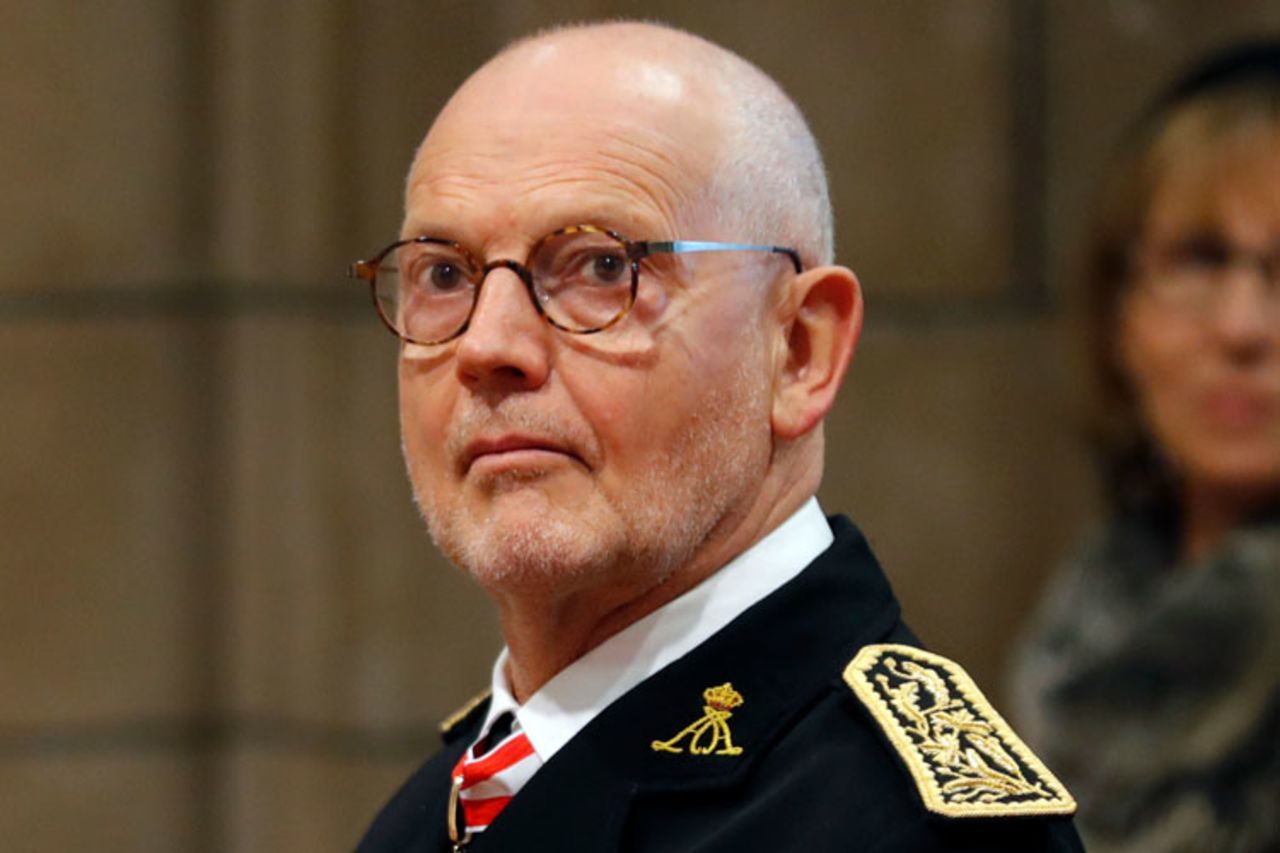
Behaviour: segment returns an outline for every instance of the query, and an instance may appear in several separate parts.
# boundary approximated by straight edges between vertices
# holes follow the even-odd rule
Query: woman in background
[[[1106,184],[1087,272],[1091,353],[1099,382],[1099,445],[1111,520],[1055,577],[1017,657],[1012,685],[1022,731],[1080,801],[1079,826],[1091,851],[1280,851],[1280,42],[1248,45],[1214,59],[1165,94],[1134,129]]]

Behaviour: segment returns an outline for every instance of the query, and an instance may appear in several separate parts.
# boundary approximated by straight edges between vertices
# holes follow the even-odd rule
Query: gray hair
[[[732,228],[734,240],[788,246],[796,249],[807,266],[830,264],[834,258],[834,223],[826,173],[819,147],[801,111],[779,84],[751,62],[716,43],[663,23],[623,20],[558,25],[521,38],[506,46],[499,55],[566,31],[616,27],[640,27],[665,32],[691,43],[686,59],[716,94],[724,135],[704,198],[719,221]]]
[[[788,245],[797,249],[807,265],[832,263],[834,256],[834,226],[826,173],[818,145],[799,109],[773,80],[748,62],[730,53],[721,86],[725,93],[727,133],[715,167],[711,191],[716,205],[744,232],[742,239]]]

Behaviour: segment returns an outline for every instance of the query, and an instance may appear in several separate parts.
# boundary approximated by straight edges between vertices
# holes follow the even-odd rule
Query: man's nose
[[[455,358],[459,375],[464,383],[505,387],[512,390],[538,388],[545,382],[549,373],[552,329],[539,312],[525,283],[515,271],[504,266],[495,266],[482,282],[467,329],[460,338]]]

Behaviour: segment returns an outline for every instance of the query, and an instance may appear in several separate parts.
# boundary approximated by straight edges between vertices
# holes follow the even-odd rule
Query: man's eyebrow
[[[610,230],[629,240],[675,240],[679,235],[665,233],[668,229],[642,225],[635,216],[616,211],[606,212],[604,208],[589,207],[585,208],[570,208],[574,212],[566,213],[549,210],[538,216],[538,227],[530,229],[529,238],[535,240],[563,228],[579,225],[591,225]],[[400,228],[398,239],[411,239],[419,237],[433,237],[453,241],[470,247],[474,241],[460,233],[456,226],[444,225],[435,220],[424,220],[406,219]]]
[[[454,230],[448,227],[442,226],[433,220],[417,220],[406,218],[402,224],[399,233],[399,239],[409,239],[426,236],[452,240],[457,240]]]

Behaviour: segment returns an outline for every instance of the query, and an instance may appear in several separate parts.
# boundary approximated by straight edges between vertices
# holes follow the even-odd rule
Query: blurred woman
[[[1098,441],[1111,519],[1055,577],[1017,657],[1012,685],[1021,728],[1080,801],[1079,824],[1091,851],[1280,851],[1280,42],[1246,45],[1213,59],[1162,97],[1131,132],[1105,186],[1086,277],[1090,342],[1099,393]]]

